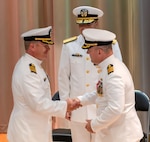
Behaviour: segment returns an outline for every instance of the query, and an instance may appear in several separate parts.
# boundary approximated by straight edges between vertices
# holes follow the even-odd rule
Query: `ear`
[[[34,51],[35,49],[35,44],[34,43],[30,43],[30,44],[29,46],[30,50]]]
[[[100,48],[98,50],[98,54],[101,55],[103,50]]]
[[[35,50],[36,48],[35,49],[35,44],[31,42],[29,45],[28,49],[27,50],[28,53],[32,54]]]

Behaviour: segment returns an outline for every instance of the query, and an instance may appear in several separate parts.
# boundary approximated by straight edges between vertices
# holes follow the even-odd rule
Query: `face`
[[[49,50],[50,50],[50,48],[48,44],[45,44],[39,41],[40,42],[37,42],[33,43],[31,49],[32,47],[32,56],[38,59],[43,61],[44,60],[47,58]]]
[[[83,30],[89,28],[96,28],[98,23],[97,22],[97,21],[92,22],[94,23],[86,24],[79,24],[79,29],[81,34]]]
[[[89,54],[91,59],[91,62],[95,65],[99,64],[101,60],[101,49],[96,46],[92,47],[87,50],[87,54]]]

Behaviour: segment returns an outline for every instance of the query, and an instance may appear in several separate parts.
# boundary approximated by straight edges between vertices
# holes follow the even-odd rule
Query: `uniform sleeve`
[[[112,48],[114,56],[120,60],[121,61],[122,61],[122,57],[121,53],[118,42],[117,43],[117,40],[115,44],[112,44]]]
[[[95,101],[97,97],[97,95],[96,91],[94,91],[90,93],[85,93],[84,95],[76,97],[81,101],[82,106],[83,105],[95,104]]]
[[[110,75],[109,76],[106,80],[107,80],[105,86],[107,86],[103,89],[105,89],[106,101],[107,103],[103,110],[96,118],[91,121],[91,126],[94,132],[95,132],[108,126],[118,119],[122,113],[124,109],[125,105],[125,94],[124,89],[125,91],[123,79],[118,75],[112,75],[114,74]]]
[[[27,75],[26,75],[23,80],[22,87],[24,91],[24,96],[26,103],[27,101],[28,106],[25,107],[29,107],[34,111],[39,112],[39,113],[47,115],[56,116],[65,117],[67,106],[67,105],[66,101],[52,101],[50,97],[50,89],[49,87],[47,88],[42,85],[41,78],[37,75],[39,74],[31,73]]]
[[[58,84],[60,99],[63,100],[67,100],[65,99],[69,98],[70,88],[70,63],[69,50],[67,46],[67,44],[63,44],[61,55],[60,60],[58,75]]]

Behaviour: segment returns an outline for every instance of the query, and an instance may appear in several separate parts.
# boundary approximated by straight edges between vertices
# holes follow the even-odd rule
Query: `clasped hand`
[[[73,99],[69,98],[66,100],[67,104],[67,112],[70,112],[82,106],[79,99],[77,98]]]

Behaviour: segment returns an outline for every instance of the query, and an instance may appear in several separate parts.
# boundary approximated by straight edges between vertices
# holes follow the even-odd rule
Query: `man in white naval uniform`
[[[51,27],[50,25],[49,27],[36,29],[31,30],[21,35],[25,41],[25,47],[26,53],[20,58],[15,67],[12,77],[12,89],[13,95],[14,105],[9,122],[8,130],[7,133],[7,137],[9,142],[52,142],[52,135],[51,128],[52,130],[51,121],[51,117],[54,116],[65,117],[66,111],[71,110],[72,104],[71,100],[63,101],[51,101],[51,93],[49,81],[46,74],[41,65],[42,61],[45,60],[50,49],[49,45],[54,44],[50,37]]]
[[[95,67],[91,62],[91,60],[89,56],[86,52],[86,51],[81,48],[85,41],[81,33],[79,36],[70,38],[64,41],[60,60],[59,73],[58,79],[60,99],[64,100],[70,97],[70,98],[74,98],[87,92],[90,92],[96,89],[95,85],[99,77],[101,71],[99,67]],[[95,104],[91,105],[80,108],[74,111],[70,114],[68,112],[68,118],[69,120],[71,116],[70,128],[71,127],[72,138],[73,142],[93,142],[94,140],[94,135],[96,134],[92,134],[86,131],[85,128],[86,119],[90,119],[96,116],[96,108]],[[73,10],[73,14],[77,17],[76,21],[79,26],[79,29],[82,34],[82,29],[89,28],[96,28],[98,24],[98,18],[102,16],[103,12],[99,9],[93,7],[87,6],[81,6],[74,9]],[[117,43],[116,43],[113,48],[117,58],[121,59],[122,61],[122,58],[119,47],[118,47]]]
[[[82,105],[86,105],[96,103],[97,107],[97,115],[95,119],[94,116],[91,120],[87,120],[87,123],[85,127],[90,133],[97,133],[96,137],[95,142],[139,142],[143,135],[141,124],[136,112],[135,107],[135,101],[134,84],[131,75],[129,71],[123,62],[119,61],[113,54],[112,47],[112,43],[116,36],[114,33],[105,30],[95,29],[86,29],[82,31],[85,38],[85,43],[82,48],[87,50],[87,53],[90,55],[92,63],[99,66],[102,72],[101,72],[98,83],[96,85],[97,88],[96,91],[85,93],[85,95],[79,96],[77,100],[79,99]]]

